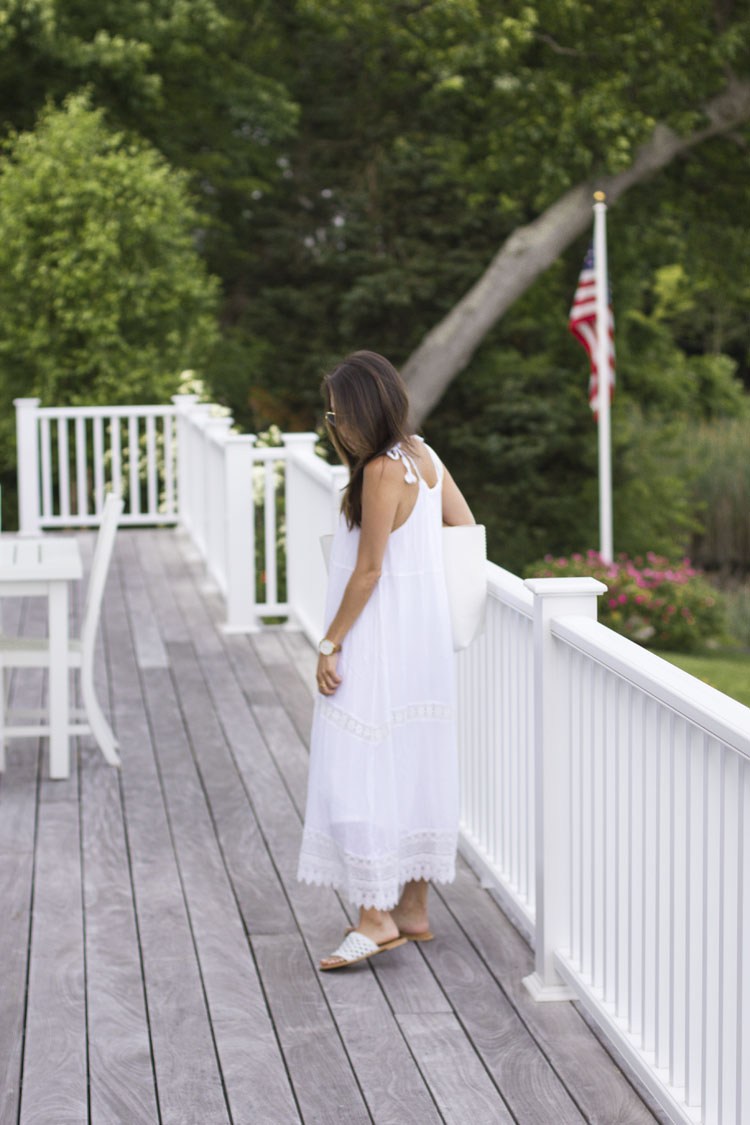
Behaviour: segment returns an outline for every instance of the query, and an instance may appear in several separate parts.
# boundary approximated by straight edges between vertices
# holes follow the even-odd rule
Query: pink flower
[[[561,557],[556,560],[558,566],[563,567],[567,566],[567,559],[563,557]]]
[[[627,602],[627,595],[623,593],[619,595],[618,600],[620,604],[623,604]]]
[[[575,553],[572,555],[572,559],[576,562],[581,562],[582,560],[582,555],[579,553]]]
[[[608,601],[608,605],[613,608],[617,606],[618,603],[616,599],[609,599]]]
[[[673,605],[669,605],[666,610],[666,613],[671,616],[672,615],[677,611],[675,606]]]
[[[690,611],[687,607],[683,607],[682,611],[682,615],[687,618],[690,617]]]
[[[641,604],[645,601],[644,597],[641,595],[636,595],[635,597],[635,601],[637,604]]]

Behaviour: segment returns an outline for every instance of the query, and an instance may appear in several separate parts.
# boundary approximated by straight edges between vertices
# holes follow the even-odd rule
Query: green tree
[[[18,131],[31,129],[41,108],[50,101],[57,104],[84,87],[90,91],[93,105],[105,108],[111,125],[139,134],[158,148],[172,165],[189,171],[204,217],[202,250],[211,270],[222,275],[229,295],[241,265],[253,257],[249,211],[254,193],[269,191],[282,177],[279,144],[292,134],[297,112],[282,83],[273,76],[273,61],[278,33],[275,0],[155,0],[97,0],[96,4],[73,3],[69,0],[5,0],[0,15],[0,122]]]
[[[145,143],[109,130],[102,110],[92,109],[84,96],[74,96],[61,108],[44,110],[35,131],[15,135],[6,146],[6,158],[0,178],[0,446],[3,470],[13,466],[13,397],[37,395],[47,404],[160,402],[176,390],[181,370],[205,367],[217,339],[218,283],[208,274],[194,244],[201,222],[188,193],[186,175],[171,169],[160,154]]]

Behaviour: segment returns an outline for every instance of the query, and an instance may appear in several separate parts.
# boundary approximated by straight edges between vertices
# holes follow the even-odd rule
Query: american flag
[[[569,326],[572,333],[581,343],[588,353],[591,367],[589,383],[589,403],[596,419],[598,415],[598,404],[599,376],[597,364],[596,284],[593,241],[586,255],[569,316]],[[614,323],[610,293],[608,292],[607,310],[609,345],[608,355],[610,402],[614,396],[615,374]]]

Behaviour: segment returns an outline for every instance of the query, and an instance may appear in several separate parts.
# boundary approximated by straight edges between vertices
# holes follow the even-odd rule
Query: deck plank
[[[533,972],[533,953],[491,897],[482,891],[467,865],[462,862],[458,866],[456,882],[440,891],[444,901],[494,976],[500,981],[509,1000],[575,1100],[586,1121],[602,1125],[651,1125],[657,1119],[590,1030],[573,1003],[536,1003],[522,984],[523,977]]]
[[[202,601],[190,601],[196,594],[190,582],[180,582],[172,567],[162,577],[177,594],[175,607],[184,620],[190,620],[200,646],[197,650],[189,643],[168,645],[183,714],[208,799],[214,814],[215,828],[237,900],[249,934],[295,932],[296,925],[253,807],[258,794],[242,775],[234,749],[258,770],[276,773],[247,700],[232,675],[220,642],[217,650],[211,643],[213,624]],[[233,638],[247,646],[247,638]]]
[[[215,1041],[234,1125],[255,1123],[265,1114],[270,1120],[296,1120],[296,1112],[251,952],[210,819],[223,817],[220,803],[209,813],[182,723],[168,673],[152,673],[145,685],[146,699],[158,752],[163,785]]]
[[[3,967],[0,976],[0,1125],[16,1125],[20,1100],[21,1064],[26,1003],[26,987],[33,884],[37,797],[42,765],[42,753],[39,739],[11,740],[6,750],[6,770],[0,777],[0,947]],[[23,676],[6,671],[7,700],[10,706],[28,708],[42,706],[42,676],[40,672],[26,672]],[[13,597],[4,603],[3,626],[8,633],[37,631],[28,611],[29,604]]]
[[[157,1106],[134,903],[127,854],[119,774],[104,762],[97,748],[90,745],[83,757],[82,778],[83,848],[89,1048],[91,1092],[91,1117],[94,1125],[103,1125],[115,1121],[158,1121]]]
[[[464,1125],[468,1122],[491,1122],[495,1125],[512,1125],[514,1119],[480,1061],[468,1036],[452,1012],[401,1014],[399,1021],[436,1098],[441,1113],[447,1125]]]
[[[151,1034],[161,1118],[163,1125],[228,1121],[228,1113],[179,872],[174,850],[134,651],[132,647],[121,570],[128,567],[128,558],[115,560],[118,578],[110,593],[110,618],[117,632],[118,644],[110,651],[114,716],[122,760],[122,782]]]
[[[9,784],[18,796],[5,831],[19,832],[21,847],[14,853],[23,862],[18,872],[22,930],[22,949],[25,955],[24,979],[28,971],[19,1121],[23,1122],[88,1121],[83,934],[76,756],[72,752],[70,779],[50,781],[48,740],[42,740],[42,755],[38,756],[39,739],[23,739],[10,742],[9,766],[20,770]],[[43,706],[45,699],[44,676],[39,670],[20,669],[14,673],[14,706],[23,707]],[[47,607],[44,598],[28,601],[23,623],[24,634],[39,636],[47,633]],[[28,883],[30,853],[24,851],[33,840],[33,898],[24,905]],[[13,974],[18,985],[18,963]],[[71,598],[71,615],[75,614],[75,604]],[[36,822],[32,828],[33,803]],[[41,761],[41,778],[36,768]],[[32,911],[29,929],[29,905]]]
[[[20,1120],[21,1125],[47,1125],[51,1122],[88,1124],[87,1051],[79,817],[77,801],[67,791],[77,782],[75,778],[64,781],[41,780],[37,834],[31,948]]]
[[[297,883],[296,870],[301,834],[300,810],[292,800],[282,766],[289,753],[306,769],[306,753],[291,723],[280,719],[278,698],[263,691],[259,703],[257,693],[247,693],[256,703],[251,706],[244,692],[228,695],[228,678],[214,679],[214,659],[200,657],[211,692],[220,692],[222,724],[255,805],[269,851],[281,879],[312,962],[339,943],[346,919],[340,899],[330,890]],[[434,1106],[400,1030],[367,965],[363,974],[353,969],[349,974],[314,974],[317,989],[322,989],[371,1114],[384,1125],[420,1125],[434,1120]],[[231,656],[238,687],[245,687],[264,665],[246,638],[229,636],[219,638]],[[210,627],[208,608],[195,603],[189,618],[197,640]],[[256,721],[265,738],[250,749],[246,736],[249,721]],[[269,999],[272,1009],[277,1002],[271,977]],[[327,1081],[325,1069],[317,1079],[324,1087]],[[197,705],[197,695],[189,693],[192,706]],[[337,1067],[335,1048],[329,1065]],[[373,1037],[377,1040],[378,1052],[373,1055]],[[356,1104],[348,1112],[359,1113]],[[260,943],[267,948],[271,938]],[[363,1025],[362,1012],[368,1015]]]
[[[0,940],[5,951],[0,991],[0,1125],[18,1125],[22,1054],[25,1050],[21,1121],[216,1123],[374,1122],[379,1125],[517,1121],[520,1125],[647,1125],[655,1120],[572,1004],[535,1004],[520,982],[533,965],[532,951],[461,860],[455,883],[430,892],[434,943],[411,943],[342,972],[319,973],[317,959],[334,948],[357,913],[332,890],[298,883],[296,873],[305,801],[316,653],[302,635],[282,628],[246,637],[222,632],[223,603],[178,531],[120,529],[96,652],[96,687],[121,744],[122,771],[109,767],[90,738],[80,739],[69,782],[49,782],[47,741],[10,742],[8,774],[0,778]],[[21,601],[4,606],[5,631],[45,629],[44,603]],[[18,705],[38,703],[43,678],[36,671],[11,680]],[[77,631],[85,582],[71,600],[71,626]],[[90,563],[95,536],[80,537],[86,571]],[[29,969],[28,1013],[24,994]]]
[[[440,939],[425,945],[422,951],[444,988],[457,1014],[489,1071],[504,1094],[509,1107],[515,1118],[530,1125],[547,1125],[552,1121],[564,1125],[580,1125],[585,1120],[567,1091],[493,977],[439,897],[435,894],[431,906],[431,922]]]
[[[113,1121],[158,1121],[158,1108],[136,914],[130,871],[120,772],[108,766],[91,736],[79,739],[81,766],[81,803],[89,1050],[91,1125],[106,1125]],[[119,642],[107,616],[112,594],[107,590],[104,600],[95,664],[95,684],[99,701],[106,715],[111,717],[111,690],[108,652]],[[85,539],[82,553],[88,571],[94,544],[93,536]]]

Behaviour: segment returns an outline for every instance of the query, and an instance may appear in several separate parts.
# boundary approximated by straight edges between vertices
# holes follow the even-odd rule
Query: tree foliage
[[[84,96],[73,96],[61,108],[44,111],[34,132],[16,134],[8,143],[0,185],[0,417],[4,466],[12,465],[13,397],[37,395],[47,404],[161,401],[176,389],[181,370],[205,364],[217,337],[216,316],[218,289],[192,243],[198,218],[187,191],[185,174],[174,171],[153,147],[108,129],[102,110],[91,108]]]
[[[56,104],[85,85],[113,128],[144,139],[187,175],[198,210],[191,226],[202,258],[222,282],[221,338],[206,374],[213,391],[248,429],[309,427],[319,420],[319,375],[354,347],[373,347],[402,365],[482,273],[505,240],[541,216],[573,187],[598,176],[623,174],[653,135],[704,136],[708,107],[727,84],[750,76],[750,11],[722,0],[656,0],[645,7],[630,0],[503,0],[253,0],[107,0],[88,6],[68,0],[7,0],[0,18],[0,119],[15,130],[30,130],[48,98]],[[614,411],[616,548],[670,552],[696,523],[688,481],[678,459],[686,419],[714,420],[743,413],[742,384],[750,385],[747,150],[750,130],[741,122],[726,135],[699,143],[620,198],[609,214],[619,379]],[[567,333],[567,313],[587,241],[580,236],[483,338],[483,342],[425,425],[491,530],[492,549],[515,567],[544,552],[586,548],[596,537],[596,437],[586,402],[587,359]]]

